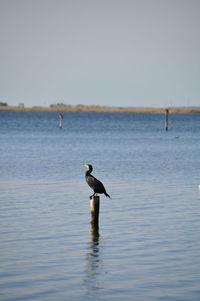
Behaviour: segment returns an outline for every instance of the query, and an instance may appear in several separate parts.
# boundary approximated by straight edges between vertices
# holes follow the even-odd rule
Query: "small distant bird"
[[[96,193],[103,194],[108,197],[111,198],[107,192],[106,191],[104,186],[102,182],[95,178],[91,173],[93,170],[93,168],[91,164],[84,164],[83,166],[87,168],[89,168],[88,169],[85,174],[86,181],[89,186],[93,189],[94,193],[90,198],[92,198]]]

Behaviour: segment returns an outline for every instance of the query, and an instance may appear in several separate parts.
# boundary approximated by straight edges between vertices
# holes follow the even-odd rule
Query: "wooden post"
[[[91,196],[90,203],[91,219],[91,223],[92,229],[93,231],[97,231],[98,233],[99,223],[99,212],[100,204],[100,200],[99,196],[93,196],[92,198]]]
[[[168,131],[168,117],[169,111],[170,110],[166,109],[165,114],[165,130]]]
[[[63,118],[64,118],[62,114],[60,112],[59,117],[59,128],[62,129],[63,123]]]

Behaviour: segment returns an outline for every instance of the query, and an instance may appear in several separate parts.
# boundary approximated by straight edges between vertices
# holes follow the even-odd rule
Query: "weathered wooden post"
[[[100,200],[99,196],[94,196],[90,198],[90,203],[91,219],[91,223],[92,231],[96,233],[98,236],[99,222],[99,214],[100,204]]]
[[[167,108],[165,111],[165,130],[168,131],[168,117],[169,111]]]
[[[60,112],[59,117],[59,128],[62,129],[63,123],[63,118],[64,118],[62,114]]]

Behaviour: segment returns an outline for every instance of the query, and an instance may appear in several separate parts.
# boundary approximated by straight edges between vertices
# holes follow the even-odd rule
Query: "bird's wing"
[[[87,175],[86,178],[86,180],[88,184],[91,188],[92,190],[93,188],[94,193],[103,193],[108,197],[110,198],[109,194],[107,194],[107,193],[103,184],[103,183],[91,175]]]
[[[103,193],[105,189],[102,183],[103,182],[101,182],[97,179],[94,177],[90,175],[91,176],[87,177],[87,182],[90,187],[94,190],[98,190],[100,189]]]

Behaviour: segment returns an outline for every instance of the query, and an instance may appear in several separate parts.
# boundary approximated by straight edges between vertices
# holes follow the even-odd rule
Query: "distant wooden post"
[[[169,111],[167,108],[165,111],[165,130],[168,131],[168,117]]]
[[[92,198],[91,196],[90,203],[91,219],[91,223],[92,229],[93,231],[97,231],[98,233],[99,223],[99,214],[100,204],[100,200],[99,196],[93,196]]]
[[[63,118],[64,118],[62,114],[60,112],[59,117],[59,128],[62,129],[63,123]]]

